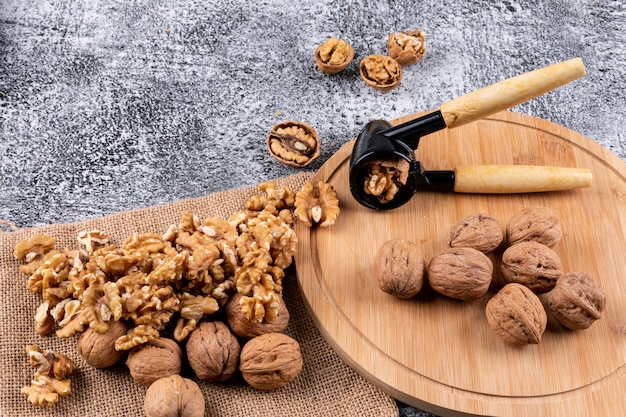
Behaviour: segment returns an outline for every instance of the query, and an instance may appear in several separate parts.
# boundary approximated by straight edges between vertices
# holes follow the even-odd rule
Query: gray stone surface
[[[22,227],[79,220],[243,186],[294,173],[297,169],[277,163],[265,149],[265,136],[275,122],[288,119],[302,120],[314,126],[323,140],[322,156],[309,169],[316,170],[370,119],[390,119],[418,111],[437,108],[443,102],[493,82],[552,63],[578,56],[584,58],[588,76],[512,110],[547,119],[584,134],[626,160],[626,95],[622,89],[626,73],[626,6],[624,1],[569,0],[363,1],[306,0],[295,2],[284,0],[173,1],[1,0],[0,11],[0,217]],[[419,28],[427,31],[427,55],[419,64],[406,68],[401,86],[384,94],[366,86],[358,76],[357,61],[371,53],[385,53],[388,33]],[[313,60],[314,48],[330,35],[348,40],[356,50],[356,61],[342,74],[327,76],[318,71]],[[421,411],[401,405],[401,416],[428,416]]]

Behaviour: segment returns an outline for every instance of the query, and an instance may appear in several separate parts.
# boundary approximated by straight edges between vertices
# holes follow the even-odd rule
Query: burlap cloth
[[[26,276],[18,271],[19,264],[11,254],[16,243],[35,234],[46,233],[56,237],[58,247],[77,247],[76,237],[79,231],[94,228],[107,232],[118,245],[131,233],[151,231],[161,233],[178,220],[183,212],[190,211],[203,218],[214,215],[226,218],[234,212],[242,209],[245,202],[251,195],[259,193],[256,187],[247,187],[144,209],[138,209],[91,220],[68,224],[58,224],[9,232],[0,232],[0,289],[2,296],[0,307],[0,361],[2,368],[0,375],[0,416],[142,416],[145,389],[134,382],[123,364],[110,369],[98,370],[86,364],[76,351],[76,338],[63,340],[53,336],[39,337],[34,330],[34,311],[41,301],[40,296],[32,293],[26,287]],[[394,400],[374,387],[344,363],[324,340],[308,315],[299,291],[294,268],[290,266],[284,279],[284,298],[291,316],[289,325],[285,332],[300,342],[304,361],[303,369],[294,381],[281,389],[269,392],[258,391],[248,386],[239,375],[229,382],[217,384],[198,382],[205,395],[208,416],[351,416],[398,416],[398,409]],[[27,344],[36,344],[42,348],[64,353],[76,363],[77,369],[72,376],[72,393],[50,409],[33,407],[20,392],[22,387],[30,384],[33,372],[24,349]],[[303,173],[276,180],[279,186],[286,185],[298,190],[310,177],[311,173]]]

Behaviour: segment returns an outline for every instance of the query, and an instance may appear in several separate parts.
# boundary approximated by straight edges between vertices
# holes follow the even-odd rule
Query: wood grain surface
[[[342,211],[335,226],[310,229],[298,224],[297,276],[306,305],[323,335],[345,361],[374,384],[405,403],[442,416],[609,416],[626,415],[626,178],[626,164],[607,149],[569,129],[541,119],[510,112],[505,112],[453,129],[447,129],[422,138],[416,156],[426,170],[451,169],[464,164],[529,164],[589,168],[594,176],[591,188],[560,192],[508,195],[417,193],[408,204],[391,211],[376,211],[363,207],[353,199],[348,186],[349,159],[354,141],[347,143],[321,167],[315,177],[331,183],[337,191]],[[485,304],[499,287],[502,278],[496,272],[490,293],[475,302],[461,302],[438,295],[427,286],[415,297],[405,301],[381,292],[373,274],[373,259],[378,248],[388,239],[401,237],[419,244],[427,262],[438,252],[446,248],[448,229],[459,219],[477,211],[495,216],[503,228],[514,213],[527,206],[546,206],[555,209],[561,219],[564,238],[554,249],[562,259],[564,270],[586,272],[599,281],[607,293],[607,306],[601,319],[584,331],[565,330],[551,316],[540,345],[521,347],[508,346],[491,331],[485,317]],[[490,255],[498,272],[500,253]],[[412,115],[393,121],[398,124],[417,115]]]

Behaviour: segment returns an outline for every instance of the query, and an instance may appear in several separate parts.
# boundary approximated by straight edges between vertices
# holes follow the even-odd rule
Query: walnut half
[[[415,63],[422,59],[426,52],[426,47],[425,43],[426,35],[424,31],[420,30],[415,30],[407,32],[390,34],[388,38],[387,45],[390,56],[396,60],[401,65],[410,65]]]
[[[362,59],[359,66],[360,74],[365,83],[381,91],[388,91],[394,89],[400,84],[402,77],[402,69],[399,63],[394,59],[388,56],[375,54]]]
[[[331,37],[318,46],[315,52],[315,61],[318,67],[323,73],[330,74],[335,74],[344,70],[354,58],[354,49],[350,44],[343,40]]]
[[[274,125],[268,135],[267,140],[267,146],[270,153],[273,157],[288,165],[299,167],[306,166],[318,158],[320,154],[320,140],[318,135],[314,128],[305,123],[296,121],[284,121]]]

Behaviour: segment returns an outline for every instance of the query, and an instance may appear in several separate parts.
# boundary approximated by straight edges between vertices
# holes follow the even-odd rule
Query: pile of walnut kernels
[[[590,275],[580,272],[564,272],[560,257],[552,248],[561,240],[562,234],[560,222],[555,211],[545,207],[527,207],[514,214],[508,222],[504,233],[496,218],[482,213],[471,214],[461,219],[450,228],[448,239],[449,247],[434,255],[427,265],[417,245],[404,239],[395,239],[385,242],[376,254],[374,268],[380,290],[402,298],[411,298],[421,291],[425,281],[439,294],[464,301],[474,301],[486,296],[490,288],[497,291],[487,302],[485,314],[490,328],[505,342],[518,346],[539,343],[547,325],[547,312],[551,313],[560,324],[571,330],[586,329],[600,318],[606,302],[605,292]],[[486,255],[502,248],[500,270],[503,282],[495,282],[493,261]],[[545,293],[545,303],[538,297]]]
[[[258,185],[262,195],[255,195],[246,202],[246,208],[225,219],[210,217],[202,221],[192,213],[186,213],[161,234],[151,232],[131,234],[119,247],[102,230],[83,231],[77,236],[81,249],[56,249],[53,236],[37,235],[16,245],[13,255],[22,262],[19,270],[28,276],[27,288],[44,299],[35,312],[36,332],[43,336],[54,333],[61,338],[78,337],[78,351],[87,363],[97,368],[107,368],[125,359],[134,381],[147,387],[145,409],[147,416],[160,415],[165,409],[182,404],[194,404],[195,415],[204,416],[204,400],[196,382],[179,376],[184,359],[188,360],[198,379],[216,382],[227,380],[239,370],[250,385],[261,390],[271,390],[292,382],[303,366],[298,342],[282,333],[288,324],[289,314],[282,298],[282,279],[295,254],[297,241],[293,226],[297,220],[309,226],[333,224],[339,214],[339,203],[333,188],[324,182],[308,182],[296,194],[288,187],[279,188],[271,181]],[[35,406],[51,406],[70,391],[69,376],[76,366],[64,354],[45,351],[32,344],[25,349],[36,372],[31,385],[21,390]],[[211,317],[220,309],[225,310],[226,322],[216,321]]]

